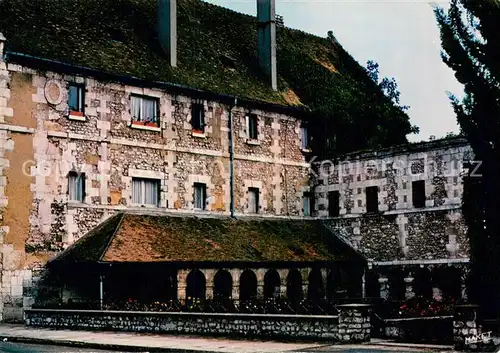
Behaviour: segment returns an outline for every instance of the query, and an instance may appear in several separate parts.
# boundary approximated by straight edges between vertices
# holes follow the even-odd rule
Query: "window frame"
[[[159,102],[159,98],[150,96],[135,94],[130,94],[130,102],[131,126],[143,126],[155,128],[160,128],[160,115]],[[150,120],[144,120],[143,114],[144,110],[144,101],[150,101],[154,103],[155,118],[153,122]],[[140,107],[139,112],[140,118],[135,118],[132,106],[133,106],[132,99],[140,99]]]
[[[207,185],[204,183],[195,182],[193,185],[193,207],[195,210],[204,211],[206,210],[207,194]],[[201,202],[201,208],[197,206],[198,200],[196,196],[197,194],[197,189],[201,190],[202,197]]]
[[[336,190],[333,190],[328,192],[328,207],[329,217],[339,217],[340,215],[340,191]],[[333,201],[336,200],[335,204],[331,201]],[[336,195],[333,198],[332,195]]]
[[[248,212],[253,214],[257,214],[259,213],[260,203],[260,189],[256,187],[249,187],[247,191],[248,195]],[[255,195],[255,212],[252,212],[250,209],[250,194],[251,194],[254,193]]]
[[[86,178],[85,173],[79,173],[75,171],[69,172],[67,177],[68,183],[68,187],[67,194],[69,202],[75,202],[84,203],[86,195],[85,194],[85,186]],[[79,190],[74,189],[72,193],[72,186],[78,187],[81,189]],[[81,199],[78,199],[78,190],[81,194]],[[72,198],[72,194],[76,194],[76,197]],[[75,180],[72,184],[71,180],[74,178]],[[79,182],[80,184],[76,183]]]
[[[85,113],[85,84],[80,83],[68,82],[68,97],[67,101],[69,114],[71,116],[84,117]],[[76,111],[71,105],[72,88],[75,88],[77,96],[76,99],[77,104]]]
[[[304,151],[310,151],[310,140],[309,129],[307,125],[302,125],[301,124],[300,129],[301,149]]]
[[[191,106],[191,121],[192,131],[195,133],[204,134],[205,132],[206,121],[205,112],[205,107],[203,103],[204,102],[193,102]]]
[[[425,184],[425,180],[418,180],[412,182],[412,206],[415,208],[425,208],[426,201]],[[417,193],[422,192],[422,195]]]
[[[132,205],[136,206],[147,207],[153,207],[160,208],[161,192],[161,180],[154,178],[132,177],[131,193],[132,195]],[[156,183],[157,188],[156,195],[157,197],[156,204],[146,203],[146,184],[147,181]],[[140,203],[134,202],[134,181],[141,181],[141,190],[140,195],[141,201]]]
[[[380,212],[379,211],[379,187],[377,186],[370,186],[365,188],[366,206],[366,212],[371,214]],[[370,197],[374,197],[373,201],[372,199],[371,201]]]
[[[312,192],[304,192],[303,195],[303,215],[306,217],[313,217],[315,214],[315,200],[314,193]],[[306,208],[305,201],[308,200],[308,208],[306,212]]]
[[[246,120],[247,138],[250,140],[254,140],[254,141],[258,140],[259,135],[258,130],[258,124],[259,120],[257,115],[255,114],[247,114],[246,116]]]

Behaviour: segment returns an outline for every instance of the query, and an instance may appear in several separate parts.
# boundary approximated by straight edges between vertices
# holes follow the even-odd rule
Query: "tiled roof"
[[[388,123],[393,127],[390,136],[383,136],[382,140],[393,139],[397,143],[404,142],[410,127],[408,116],[393,106],[369,78],[364,70],[342,47],[333,37],[320,37],[281,26],[277,28],[277,64],[279,91],[273,91],[262,73],[257,61],[257,27],[256,18],[197,0],[178,0],[178,68],[172,68],[158,41],[157,30],[157,0],[1,0],[0,5],[0,31],[7,37],[6,48],[9,52],[15,52],[126,76],[171,83],[252,100],[296,107],[307,107],[322,116],[339,118],[354,123],[358,120],[381,125]]]
[[[105,262],[109,263],[173,262],[277,262],[285,261],[302,262],[345,260],[359,257],[354,251],[340,241],[317,220],[259,219],[233,219],[225,217],[164,216],[125,213],[114,216],[87,234],[51,262]]]

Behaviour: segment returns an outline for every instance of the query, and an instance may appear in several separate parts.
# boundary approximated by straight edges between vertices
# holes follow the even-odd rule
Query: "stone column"
[[[405,279],[404,277],[405,287],[405,299],[411,299],[415,297],[415,294],[413,288],[413,284],[414,278],[412,277],[406,277]]]
[[[473,337],[477,337],[480,333],[477,328],[477,311],[479,307],[478,305],[456,305],[455,310],[453,324],[453,334],[454,344],[455,350],[476,349],[478,348],[476,344],[470,344],[469,340]]]
[[[280,277],[280,284],[279,293],[279,298],[283,299],[287,297],[287,281],[289,270],[287,269],[282,269],[277,271]]]
[[[370,313],[371,315],[370,305],[364,304],[347,304],[336,306],[339,310],[339,316],[338,339],[339,343],[352,343],[369,342],[371,337],[371,330]]]
[[[258,269],[254,272],[256,273],[257,281],[257,299],[263,299],[264,297],[264,278],[266,270],[264,269]]]
[[[240,279],[241,273],[242,271],[238,269],[234,269],[230,271],[232,278],[232,293],[231,297],[235,302],[239,302],[240,286]]]
[[[207,269],[202,270],[202,271],[205,277],[206,283],[206,288],[205,299],[209,300],[213,299],[214,295],[214,279],[216,271],[217,270]]]
[[[384,277],[380,277],[378,280],[380,287],[380,297],[383,299],[387,300],[389,296],[389,292],[390,286],[388,278]]]
[[[186,281],[189,271],[187,270],[178,270],[177,273],[177,299],[183,303],[185,303],[184,302],[186,298],[186,285],[187,287]]]
[[[467,291],[467,285],[468,273],[468,269],[466,268],[461,268],[461,292],[461,297],[462,301],[466,302],[468,300]]]

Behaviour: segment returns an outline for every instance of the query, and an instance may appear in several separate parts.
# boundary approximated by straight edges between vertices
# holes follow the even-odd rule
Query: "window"
[[[192,106],[192,120],[191,118],[192,129],[196,131],[197,132],[203,133],[204,132],[205,122],[205,116],[204,105],[201,103],[193,103]]]
[[[328,206],[329,216],[332,217],[338,217],[340,214],[340,192],[338,191],[331,191],[329,192],[328,193]]]
[[[258,138],[258,119],[257,115],[253,114],[251,114],[246,116],[247,124],[248,138],[253,140],[257,140]]]
[[[305,150],[307,150],[310,148],[309,139],[310,141],[309,137],[308,128],[305,126],[301,126],[301,130],[300,128],[301,134],[301,148]]]
[[[85,103],[84,94],[85,90],[83,85],[69,84],[68,95],[68,102],[69,110],[71,115],[75,115],[84,116],[84,101]]]
[[[257,188],[249,188],[248,191],[248,211],[251,213],[258,213],[259,207],[259,189]]]
[[[85,174],[83,173],[70,172],[68,175],[68,197],[70,201],[74,201],[83,202],[85,195]]]
[[[378,189],[377,185],[372,187],[367,187],[366,190],[366,209],[368,213],[373,213],[378,212]]]
[[[200,210],[205,210],[206,206],[206,185],[201,183],[194,183],[194,208]]]
[[[314,200],[314,194],[309,192],[305,192],[303,196],[303,212],[304,216],[312,216],[314,212],[315,208]]]
[[[421,180],[422,181],[416,181],[412,182],[412,194],[413,206],[416,208],[421,208],[425,207],[426,196],[425,193],[425,181]]]
[[[132,178],[132,203],[139,205],[147,205],[158,206],[159,202],[160,186],[159,180],[154,179]]]
[[[131,102],[132,124],[137,125],[141,125],[159,127],[158,101],[154,98],[139,96],[131,95]]]

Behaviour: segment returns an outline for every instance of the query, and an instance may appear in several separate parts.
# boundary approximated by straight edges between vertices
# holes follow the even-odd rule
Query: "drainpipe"
[[[237,104],[237,98],[234,98],[234,102],[230,105],[229,110],[229,141],[230,147],[229,145],[230,161],[230,213],[232,218],[236,217],[235,216],[234,189],[234,142],[233,129],[232,110]]]

